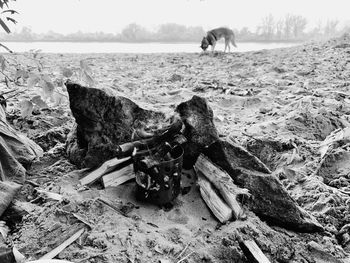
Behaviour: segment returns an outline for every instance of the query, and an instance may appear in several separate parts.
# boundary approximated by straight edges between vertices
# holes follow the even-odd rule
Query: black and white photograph
[[[0,0],[0,263],[350,263],[350,2],[343,0],[328,1],[324,0],[246,0]]]

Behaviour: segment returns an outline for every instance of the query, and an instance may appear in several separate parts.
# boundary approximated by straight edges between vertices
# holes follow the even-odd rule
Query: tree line
[[[168,23],[160,25],[157,30],[152,31],[136,23],[131,23],[121,30],[123,31],[114,34],[101,32],[88,33],[79,31],[71,34],[62,34],[52,31],[40,34],[35,33],[28,27],[23,27],[20,31],[7,34],[4,33],[0,34],[1,41],[99,41],[122,42],[199,42],[206,33],[202,26],[186,26],[174,23]],[[237,41],[241,42],[248,41],[302,41],[306,40],[327,38],[339,35],[345,32],[349,31],[349,27],[338,28],[339,21],[335,20],[328,20],[324,22],[320,22],[313,28],[307,30],[308,20],[304,17],[299,15],[287,14],[285,17],[277,19],[271,15],[268,15],[263,18],[255,30],[251,30],[247,27],[233,29],[236,34]]]

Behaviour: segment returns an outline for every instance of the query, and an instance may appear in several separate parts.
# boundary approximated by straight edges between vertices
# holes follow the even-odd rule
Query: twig
[[[99,197],[95,200],[98,201],[101,203],[106,205],[115,211],[122,215],[126,217],[128,217],[127,215],[118,208],[112,204],[110,202]]]
[[[13,94],[5,99],[4,100],[6,101],[13,97],[18,96],[16,95],[26,92],[24,91],[20,91],[18,92],[14,94]]]
[[[2,96],[15,91],[18,89],[12,89],[12,90],[1,93],[0,96]]]
[[[180,258],[184,252],[185,252],[188,247],[189,247],[190,243],[188,243],[184,249],[183,249],[181,253],[180,251],[180,254],[175,258]]]
[[[6,78],[12,82],[16,82],[15,81],[2,71],[0,69],[0,73],[6,77]]]
[[[177,263],[179,263],[185,260],[195,252],[193,250],[192,252],[188,254],[188,255],[181,259],[182,260],[177,261]]]
[[[80,263],[85,261],[99,256],[102,256],[106,253],[99,253],[97,254],[88,256],[84,258],[77,261],[76,262],[76,263]]]
[[[73,243],[75,241],[82,235],[85,230],[86,229],[82,228],[81,229],[77,231],[74,235],[69,238],[60,245],[40,258],[40,260],[45,259],[51,259],[58,255],[61,252],[67,247]]]

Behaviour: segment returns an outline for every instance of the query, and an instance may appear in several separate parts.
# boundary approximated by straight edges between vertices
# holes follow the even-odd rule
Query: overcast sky
[[[276,17],[281,17],[288,13],[304,15],[308,20],[310,25],[314,25],[318,20],[337,19],[343,23],[349,23],[350,0],[238,0],[112,0],[19,0],[10,3],[10,7],[20,12],[16,17],[18,21],[17,26],[11,26],[12,30],[17,30],[24,26],[30,27],[34,32],[41,33],[51,30],[61,33],[71,33],[80,30],[84,32],[92,32],[101,31],[111,33],[120,32],[127,24],[135,22],[149,29],[155,29],[157,25],[170,22],[187,25],[198,26],[203,26],[205,30],[220,26],[228,26],[232,28],[241,28],[246,26],[254,30],[264,16],[271,14]]]

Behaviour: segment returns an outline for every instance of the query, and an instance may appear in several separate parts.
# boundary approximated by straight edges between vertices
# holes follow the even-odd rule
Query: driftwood
[[[267,257],[265,255],[260,249],[254,240],[247,240],[243,241],[240,241],[239,244],[244,254],[250,263],[271,263]]]
[[[80,229],[70,237],[57,247],[40,258],[40,260],[49,259],[51,259],[58,255],[61,252],[67,247],[77,240],[84,232],[85,230],[86,229],[82,228]]]
[[[238,203],[237,198],[240,195],[249,195],[247,190],[240,188],[234,184],[232,179],[227,172],[218,167],[214,164],[206,157],[202,153],[198,158],[195,166],[198,172],[202,174],[216,187],[228,205],[232,210],[234,218],[237,219],[245,219],[246,216],[240,204]]]
[[[98,89],[84,87],[78,84],[67,82],[66,84],[69,96],[71,110],[77,125],[68,137],[67,146],[67,153],[71,162],[87,167],[95,167],[112,158],[119,157],[121,153],[130,153],[135,146],[135,143],[125,145],[125,143],[162,136],[165,130],[173,124],[173,119],[166,119],[165,113],[157,112],[143,109],[127,98],[115,95],[109,92]]]
[[[103,185],[105,188],[108,187],[114,187],[124,183],[135,178],[135,176],[133,164],[130,164],[120,169],[105,175],[102,178]]]
[[[247,207],[261,218],[272,224],[279,225],[283,227],[299,231],[308,232],[323,231],[322,226],[309,214],[297,205],[297,203],[292,199],[276,176],[272,174],[261,172],[264,168],[259,160],[257,163],[255,158],[251,158],[251,154],[239,146],[228,140],[220,140],[210,146],[205,152],[211,161],[226,171],[232,177],[234,181],[239,187],[248,189],[252,196],[246,202]],[[250,160],[251,164],[246,161]]]
[[[198,184],[200,188],[200,193],[203,199],[215,216],[221,223],[224,223],[231,219],[232,215],[232,211],[228,205],[217,195],[211,183],[200,173],[198,173]]]
[[[195,96],[190,100],[180,104],[176,109],[180,116],[185,126],[184,134],[187,138],[190,149],[184,157],[184,161],[188,157],[189,162],[186,165],[193,165],[200,153],[204,153],[212,162],[228,173],[238,187],[248,189],[253,198],[247,199],[245,205],[262,219],[271,224],[275,224],[295,230],[308,232],[321,231],[323,230],[322,226],[310,215],[298,206],[296,202],[291,198],[276,176],[272,174],[268,167],[257,158],[242,147],[228,140],[223,140],[219,139],[217,131],[213,123],[213,113],[205,99]]]
[[[81,185],[87,185],[91,184],[99,179],[104,175],[116,169],[124,164],[128,163],[131,161],[131,157],[127,157],[122,159],[114,158],[105,162],[97,169],[93,171],[80,180],[79,181]]]

